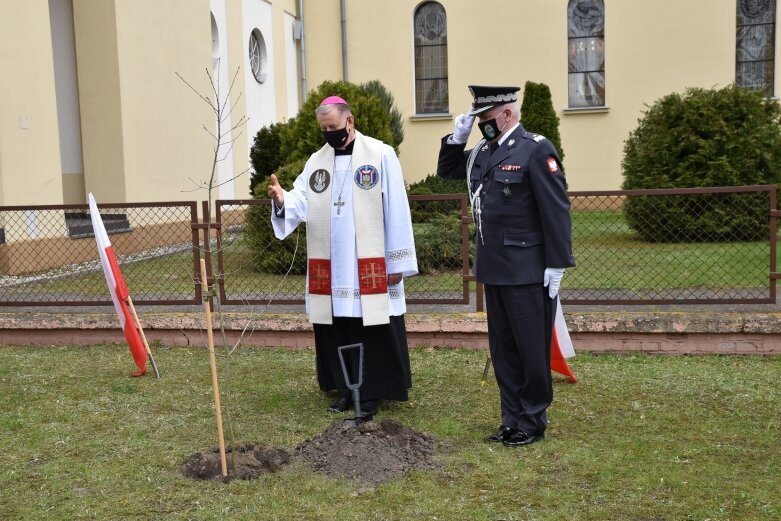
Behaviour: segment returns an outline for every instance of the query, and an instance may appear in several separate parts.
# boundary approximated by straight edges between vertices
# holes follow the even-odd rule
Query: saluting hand
[[[280,185],[277,178],[274,174],[271,174],[269,183],[267,191],[268,195],[275,203],[277,207],[282,208],[284,205],[284,191]]]
[[[455,119],[453,138],[453,142],[459,144],[464,144],[466,143],[471,132],[472,127],[475,118],[466,114],[459,114]]]

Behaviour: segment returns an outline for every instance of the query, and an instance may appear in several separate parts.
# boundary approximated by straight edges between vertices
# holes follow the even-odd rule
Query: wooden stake
[[[217,421],[218,440],[221,464],[222,476],[226,478],[228,474],[221,413],[221,408],[215,356],[211,314],[209,303],[208,299],[205,298],[203,302],[206,321],[207,337],[213,389]],[[205,259],[200,259],[201,281],[202,287],[205,295],[208,291],[208,282]]]
[[[487,377],[488,373],[491,363],[492,360],[489,353],[487,357],[482,376],[480,383],[481,387],[486,385]]]
[[[159,380],[160,375],[154,358],[152,354],[139,319],[133,304],[131,297],[129,295],[126,299],[126,303],[131,311],[134,321],[136,327],[139,332],[143,342],[146,351],[151,363],[155,375]]]

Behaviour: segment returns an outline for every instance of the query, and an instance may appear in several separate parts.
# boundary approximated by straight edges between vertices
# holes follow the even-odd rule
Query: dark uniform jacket
[[[564,268],[574,266],[575,262],[572,252],[571,221],[564,173],[556,149],[550,141],[539,135],[527,132],[520,124],[492,154],[487,143],[477,153],[471,173],[470,183],[473,194],[481,184],[482,234],[476,229],[476,251],[473,272],[479,282],[496,285],[523,285],[543,282],[544,268]],[[442,141],[436,174],[447,179],[465,179],[469,153],[463,144],[447,144],[447,135]]]

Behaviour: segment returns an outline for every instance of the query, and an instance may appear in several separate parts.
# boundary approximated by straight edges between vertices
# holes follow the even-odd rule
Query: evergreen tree
[[[559,119],[553,107],[550,89],[546,84],[527,81],[524,87],[521,109],[521,120],[524,127],[527,131],[542,135],[552,142],[559,154],[559,157],[563,164],[564,156],[559,130]]]

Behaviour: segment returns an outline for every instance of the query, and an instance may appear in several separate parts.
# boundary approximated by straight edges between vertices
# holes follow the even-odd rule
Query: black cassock
[[[363,326],[362,318],[333,317],[333,325],[314,324],[317,375],[320,388],[324,391],[337,390],[341,396],[351,396],[344,379],[338,351],[339,346],[363,343],[363,382],[359,390],[361,400],[384,400],[407,401],[408,391],[412,386],[411,374],[404,316],[389,316],[390,324],[370,326]],[[358,349],[351,349],[344,352],[351,382],[358,382]]]

